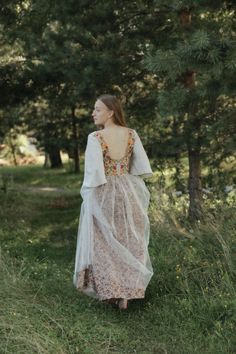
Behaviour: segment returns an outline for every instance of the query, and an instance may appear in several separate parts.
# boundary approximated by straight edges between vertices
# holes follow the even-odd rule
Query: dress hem
[[[91,290],[87,290],[86,288],[80,289],[82,288],[76,288],[78,292],[83,293],[89,296],[97,299],[100,301],[102,301],[114,299],[114,300],[125,299],[130,300],[141,299],[145,298],[145,291],[142,292],[144,293],[139,295],[127,296],[126,294],[122,293],[114,295],[111,295],[107,297],[101,296],[98,295],[95,291],[91,292]],[[139,291],[141,290],[136,290]]]

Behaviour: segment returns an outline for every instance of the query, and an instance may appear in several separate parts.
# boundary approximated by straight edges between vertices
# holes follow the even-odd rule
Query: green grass
[[[23,168],[11,168],[15,183],[6,195],[1,191],[0,226],[1,256],[0,261],[0,353],[6,354],[19,353],[26,354],[41,353],[64,354],[74,353],[87,354],[124,354],[128,353],[147,354],[151,353],[166,354],[224,354],[236,352],[236,326],[235,261],[236,247],[235,224],[235,211],[232,206],[220,204],[215,215],[208,215],[204,224],[188,225],[183,216],[185,208],[179,201],[173,205],[162,203],[157,204],[153,194],[150,211],[151,229],[150,252],[155,273],[148,287],[145,299],[132,301],[127,312],[121,312],[77,292],[72,283],[76,239],[81,199],[79,193],[81,178],[63,171],[42,170],[38,167],[25,167]],[[21,188],[33,185],[59,187],[67,186],[66,190],[53,192],[31,191]]]
[[[26,186],[35,187],[45,186],[52,187],[74,188],[78,188],[80,184],[81,180],[81,175],[79,176],[71,172],[68,163],[63,165],[65,166],[59,169],[54,169],[44,168],[40,165],[26,166],[20,166],[16,167],[12,166],[8,167],[0,168],[0,176],[4,175],[8,176],[9,180],[13,178],[13,184],[16,186],[22,185]],[[83,163],[82,168],[83,170]],[[0,181],[1,184],[1,178]]]

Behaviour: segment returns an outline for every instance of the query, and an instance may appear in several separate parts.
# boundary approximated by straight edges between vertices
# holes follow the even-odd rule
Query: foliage
[[[58,148],[66,151],[71,155],[74,151],[85,147],[87,133],[93,128],[90,120],[91,107],[97,95],[106,92],[116,93],[130,101],[147,98],[153,86],[145,75],[146,70],[140,65],[146,40],[150,40],[149,29],[156,19],[149,14],[150,9],[145,2],[133,3],[123,0],[118,6],[115,0],[107,2],[101,1],[97,3],[85,1],[79,3],[73,2],[48,2],[35,0],[27,2],[10,1],[2,7],[2,12],[7,12],[11,19],[10,22],[3,17],[1,26],[3,40],[6,47],[6,53],[2,61],[4,97],[2,104],[3,111],[10,109],[14,106],[24,105],[24,118],[29,128],[34,130],[36,136],[46,151],[55,148],[55,141]],[[10,103],[8,91],[21,89],[21,94],[12,95]],[[20,70],[15,66],[15,59],[17,55],[22,58],[18,63]],[[10,49],[13,45],[15,49],[13,54]],[[14,83],[8,84],[14,76]],[[6,74],[7,67],[11,71]],[[145,117],[149,114],[145,110]]]
[[[0,116],[1,121],[0,140],[4,137],[10,129],[17,125],[26,125],[35,135],[45,152],[64,150],[76,162],[86,146],[87,134],[95,128],[90,117],[93,103],[97,95],[106,92],[116,93],[125,105],[129,125],[138,131],[150,156],[156,159],[155,168],[163,163],[176,167],[175,182],[178,189],[187,189],[187,178],[183,176],[180,159],[187,156],[187,150],[200,149],[202,167],[208,168],[209,178],[204,180],[205,186],[213,187],[216,180],[222,180],[222,172],[227,164],[229,171],[234,150],[233,136],[235,109],[235,6],[232,1],[226,2],[164,0],[131,2],[126,0],[118,1],[114,0],[104,1],[60,2],[35,0],[26,1],[8,0],[1,7],[0,31],[2,48],[0,54],[1,89]],[[223,176],[226,184],[233,184],[233,170]],[[194,87],[189,88],[192,79],[195,83]]]
[[[156,129],[161,130],[162,146],[167,155],[177,154],[185,154],[188,146],[194,149],[199,146],[201,150],[201,157],[202,163],[215,169],[219,169],[221,163],[234,153],[234,139],[231,133],[234,129],[235,105],[235,75],[236,71],[235,60],[235,7],[233,3],[188,1],[156,1],[157,6],[164,11],[163,20],[165,24],[162,29],[157,43],[148,47],[146,51],[146,57],[144,62],[151,72],[155,73],[161,83],[157,93],[159,116]],[[159,136],[156,141],[160,142]]]

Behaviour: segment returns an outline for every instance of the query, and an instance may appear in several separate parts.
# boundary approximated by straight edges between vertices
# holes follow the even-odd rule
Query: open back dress
[[[128,144],[125,156],[119,160],[111,159],[109,152],[109,148],[100,130],[89,134],[85,154],[85,161],[84,180],[80,192],[83,199],[80,215],[76,251],[75,268],[73,280],[75,287],[81,291],[100,300],[119,298],[133,299],[144,297],[146,288],[153,274],[152,266],[149,257],[148,248],[150,228],[148,214],[148,210],[150,194],[142,178],[153,176],[149,161],[140,139],[136,131],[128,128]]]

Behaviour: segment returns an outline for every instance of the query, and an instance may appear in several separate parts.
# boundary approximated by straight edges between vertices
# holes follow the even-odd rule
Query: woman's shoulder
[[[89,132],[88,138],[100,138],[104,136],[106,136],[106,129],[98,129],[100,130],[96,130],[90,133]],[[134,137],[136,137],[138,135],[135,129],[133,129],[129,127],[123,127],[121,128],[125,131],[129,131],[127,132],[129,133]]]
[[[97,137],[100,133],[101,130],[98,130],[94,131],[88,134],[88,138],[90,138]]]

